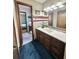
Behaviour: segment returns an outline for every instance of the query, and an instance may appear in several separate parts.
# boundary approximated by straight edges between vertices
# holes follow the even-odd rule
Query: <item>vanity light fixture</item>
[[[49,10],[46,10],[46,12],[49,12]]]
[[[53,5],[49,8],[56,10],[58,8],[54,5]]]
[[[46,8],[44,8],[44,11],[48,12],[49,10]]]
[[[53,9],[50,9],[50,11],[53,11]]]
[[[62,5],[62,2],[59,2],[55,5],[58,6]]]
[[[48,9],[44,8],[43,10],[46,11]]]
[[[46,8],[50,11],[52,11],[54,10],[50,7]]]
[[[53,11],[53,9],[49,7],[45,8],[44,7],[44,11],[49,12],[49,11]]]
[[[49,10],[51,8],[49,7],[45,8]]]
[[[44,11],[48,12],[51,11],[59,9],[57,8],[62,8],[66,5],[63,5],[63,2],[58,2],[58,3],[46,8],[44,8]]]
[[[62,8],[65,7],[63,6],[65,5],[61,5],[57,7]]]
[[[49,8],[55,8],[57,6],[53,5]]]
[[[55,10],[59,8],[55,7],[53,9]]]

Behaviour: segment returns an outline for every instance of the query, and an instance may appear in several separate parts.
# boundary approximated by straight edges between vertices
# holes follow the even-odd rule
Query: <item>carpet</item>
[[[35,40],[31,42],[27,44],[26,44],[20,48],[20,59],[55,59],[55,57],[50,55],[50,54],[41,44],[38,40]]]
[[[26,33],[22,33],[23,41],[23,45],[24,45],[32,41],[32,34],[28,32],[24,32]]]

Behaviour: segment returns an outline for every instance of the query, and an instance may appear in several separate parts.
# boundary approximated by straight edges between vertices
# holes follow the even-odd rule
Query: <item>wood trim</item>
[[[18,59],[19,59],[19,57],[18,46],[17,42],[16,33],[14,21],[14,18],[13,21],[13,36],[14,34],[13,39],[14,41],[14,37],[15,35],[16,46],[13,46],[13,49],[16,48],[17,48],[17,50],[18,56],[17,54]],[[13,51],[14,51],[15,50],[13,50]]]
[[[19,38],[20,48],[22,45],[22,35],[20,29],[21,29],[20,24],[19,18],[20,20],[19,15],[19,13],[18,6],[16,2],[16,0],[14,0],[15,9],[16,19],[17,24],[18,28],[17,27],[18,31]]]
[[[33,19],[32,16],[33,16],[32,12],[33,14],[32,9],[32,5],[31,8],[31,16],[32,28],[32,36],[34,41],[34,36],[33,25]]]
[[[16,42],[15,44],[17,45],[16,31],[15,30],[14,20],[13,20],[13,40],[15,39]],[[13,47],[15,47],[13,43]],[[15,37],[15,38],[14,37]],[[14,42],[14,41],[13,41]]]
[[[17,1],[16,0],[17,4],[19,4],[27,6],[32,7],[32,6],[23,2]]]
[[[22,34],[21,30],[20,21],[20,16],[19,11],[20,13],[18,3],[17,5],[17,9],[18,17],[17,21],[18,19],[19,25],[18,23],[19,28],[20,40],[19,39],[20,43],[20,48],[22,46],[23,42]]]

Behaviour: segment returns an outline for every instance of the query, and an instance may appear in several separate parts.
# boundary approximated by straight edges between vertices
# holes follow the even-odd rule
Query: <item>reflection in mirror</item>
[[[57,10],[53,10],[52,12],[49,13],[48,11],[49,15],[49,26],[53,27],[53,28],[61,31],[66,32],[66,3],[62,4],[65,6],[62,8],[58,8]]]
[[[61,28],[66,29],[66,11],[64,10],[60,11],[59,11],[57,15],[57,27]]]
[[[20,12],[20,25],[23,33],[23,30],[27,31],[27,23],[26,19],[27,21],[26,16],[26,12]]]
[[[58,17],[54,19],[53,20],[52,24],[53,22],[53,27],[64,32],[66,32],[66,10],[62,10],[55,12],[58,14],[55,14],[55,17]]]
[[[21,30],[22,34],[22,40],[23,38],[22,42],[23,40],[23,45],[29,43],[31,40],[32,42],[32,27],[31,22],[32,24],[31,19],[32,21],[31,16],[31,7],[19,4],[18,3],[19,9],[20,21]]]
[[[66,32],[66,10],[61,10],[63,11],[59,11],[57,17],[57,27],[61,29],[61,30]]]

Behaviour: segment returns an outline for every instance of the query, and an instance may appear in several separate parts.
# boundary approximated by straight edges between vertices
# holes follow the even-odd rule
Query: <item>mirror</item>
[[[62,4],[65,6],[62,8],[58,8],[58,9],[51,12],[49,13],[48,11],[49,16],[50,20],[49,18],[49,26],[54,27],[52,28],[58,29],[62,31],[66,32],[66,3]]]
[[[51,20],[53,20],[52,24],[54,25],[52,27],[60,30],[66,32],[66,10],[59,10],[61,11],[57,11],[56,14],[53,14],[53,19]],[[56,17],[56,18],[55,19],[55,17]]]
[[[19,16],[20,20],[20,25],[22,36],[22,43],[23,41],[22,45],[26,44],[32,41],[33,40],[32,33],[32,20],[31,7],[27,5],[19,4],[18,3],[19,10],[19,14],[20,18]]]

